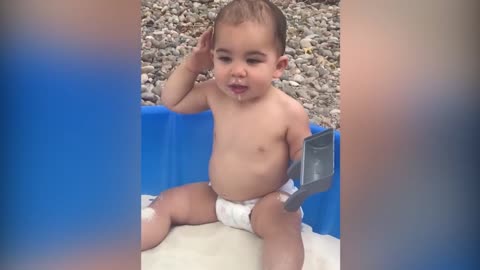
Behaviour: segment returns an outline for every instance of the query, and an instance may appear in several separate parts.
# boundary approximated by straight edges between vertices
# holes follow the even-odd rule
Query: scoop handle
[[[307,190],[300,188],[300,189],[292,194],[284,204],[284,209],[289,212],[294,212],[298,210],[301,206],[302,204],[309,195],[309,193]]]
[[[301,175],[301,159],[293,162],[289,167],[287,171],[287,174],[290,179],[299,179]]]

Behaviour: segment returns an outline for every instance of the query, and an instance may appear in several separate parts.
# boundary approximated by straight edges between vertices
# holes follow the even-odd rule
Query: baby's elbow
[[[175,104],[172,103],[167,100],[163,100],[162,98],[162,105],[168,109],[172,111],[176,110],[175,109]]]
[[[166,93],[165,95],[167,89],[162,89],[165,91],[162,91],[161,99],[162,105],[169,109],[169,110],[174,111],[175,111],[175,106],[177,105]]]
[[[180,113],[182,112],[179,109],[177,104],[172,104],[168,103],[163,105],[168,109],[173,112]]]
[[[302,149],[292,149],[290,152],[290,157],[289,157],[292,162],[299,160],[302,158]]]
[[[174,111],[174,109],[175,105],[170,102],[166,101],[167,100],[162,100],[162,105],[168,109],[172,111]]]

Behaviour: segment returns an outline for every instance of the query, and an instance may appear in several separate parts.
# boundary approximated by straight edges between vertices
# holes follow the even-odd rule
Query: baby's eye
[[[226,56],[222,56],[218,57],[219,60],[223,62],[227,63],[231,61],[231,58]]]
[[[261,60],[255,59],[247,59],[247,63],[250,64],[257,64],[261,62]]]

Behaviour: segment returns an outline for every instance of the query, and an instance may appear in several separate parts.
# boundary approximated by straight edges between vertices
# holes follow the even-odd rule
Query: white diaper
[[[250,221],[250,214],[253,208],[260,198],[249,200],[242,202],[232,202],[224,199],[219,196],[216,202],[216,214],[219,221],[226,225],[234,228],[243,229],[248,231],[253,232]],[[292,194],[298,190],[298,188],[294,186],[293,180],[289,180],[277,191],[282,191],[289,194]],[[300,207],[301,216],[303,219],[303,211]]]

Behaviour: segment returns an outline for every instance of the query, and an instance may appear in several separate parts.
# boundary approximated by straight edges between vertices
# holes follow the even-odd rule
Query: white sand
[[[175,270],[179,269],[206,270],[226,269],[233,270],[242,270],[246,269],[261,270],[261,254],[262,240],[255,235],[246,231],[231,228],[218,222],[209,224],[194,226],[180,226],[173,228],[165,240],[159,246],[141,253],[142,270],[164,269]],[[308,225],[303,224],[302,236],[305,249],[305,260],[303,270],[340,270],[340,240],[328,235],[322,235],[313,233]],[[142,199],[142,208],[147,207],[153,196],[144,195]]]

